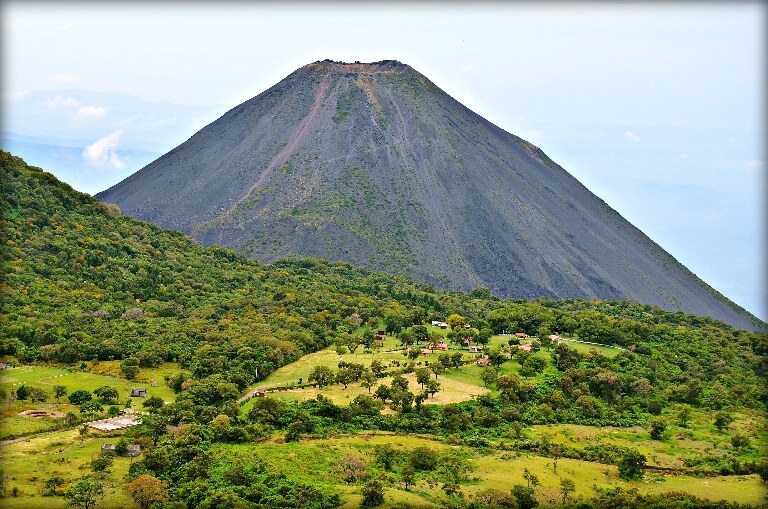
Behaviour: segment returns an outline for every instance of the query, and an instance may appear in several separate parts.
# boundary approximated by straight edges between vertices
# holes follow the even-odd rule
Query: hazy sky
[[[169,3],[44,3],[6,1],[2,5],[3,144],[83,191],[94,193],[121,179],[179,143],[231,107],[260,93],[303,65],[315,60],[374,61],[393,58],[408,63],[450,94],[501,127],[530,140],[707,282],[763,319],[768,318],[763,266],[765,166],[764,139],[764,7],[761,3],[639,4],[573,3],[523,4],[380,4],[362,7],[351,4]]]

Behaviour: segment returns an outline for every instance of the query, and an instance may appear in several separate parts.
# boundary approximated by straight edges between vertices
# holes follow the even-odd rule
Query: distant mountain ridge
[[[441,288],[464,290],[485,286],[498,296],[632,300],[719,319],[751,331],[763,323],[707,285],[549,158],[540,149],[498,127],[466,108],[408,65],[391,60],[367,64],[324,61],[305,65],[266,91],[236,107],[178,147],[96,197],[119,205],[125,214],[188,233],[204,245],[221,244],[266,263],[287,256],[311,256],[344,261],[421,280]]]

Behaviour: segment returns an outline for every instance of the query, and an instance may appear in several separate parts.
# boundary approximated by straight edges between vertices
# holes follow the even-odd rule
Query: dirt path
[[[301,122],[296,132],[286,145],[276,154],[254,184],[248,190],[232,207],[219,217],[222,220],[226,219],[240,204],[250,197],[253,192],[264,184],[274,172],[275,169],[280,167],[286,162],[296,149],[308,131],[309,127],[317,116],[329,87],[329,78],[325,75],[318,86],[313,105],[307,116]]]
[[[28,436],[23,436],[13,439],[12,439],[0,441],[0,447],[5,446],[23,441],[27,441],[32,437]]]

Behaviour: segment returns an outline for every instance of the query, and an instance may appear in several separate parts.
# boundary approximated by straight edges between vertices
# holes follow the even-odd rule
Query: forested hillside
[[[228,500],[232,507],[268,507],[278,496],[285,507],[333,507],[341,502],[332,484],[317,486],[314,479],[295,477],[296,485],[264,461],[237,456],[237,466],[230,465],[227,444],[250,444],[277,437],[289,441],[370,430],[426,434],[461,446],[507,450],[620,465],[634,453],[628,446],[553,448],[550,438],[525,436],[525,426],[566,424],[661,427],[661,433],[674,422],[740,412],[765,417],[767,335],[734,329],[722,322],[622,301],[496,299],[484,288],[465,294],[440,291],[396,277],[320,260],[285,260],[264,266],[218,246],[205,249],[183,234],[120,215],[119,210],[76,191],[6,152],[1,152],[3,277],[0,355],[4,361],[79,366],[86,360],[117,361],[126,377],[169,361],[184,369],[167,383],[177,395],[175,402],[158,407],[134,436],[152,437],[139,461],[131,463],[130,480],[151,478],[167,484],[174,507],[213,507]],[[245,412],[237,401],[247,388],[303,355],[336,344],[340,352],[371,346],[372,330],[383,328],[405,346],[436,340],[423,324],[448,319],[454,329],[444,337],[454,345],[467,338],[481,345],[505,331],[521,331],[538,338],[529,353],[510,344],[486,349],[489,394],[454,405],[426,405],[429,394],[394,379],[419,373],[420,368],[404,356],[385,391],[357,397],[352,405],[338,406],[324,397],[296,404],[262,397]],[[680,472],[701,475],[758,473],[765,449],[746,434],[730,453],[709,450],[680,468]],[[622,347],[616,356],[607,356],[545,341],[551,333]],[[428,478],[444,487],[446,500],[456,502],[469,477],[442,477],[417,470],[410,481]],[[370,467],[383,474],[379,483],[410,474],[405,455]],[[345,383],[341,378],[360,368],[355,384],[374,371],[373,366],[339,365],[327,383]],[[434,379],[474,367],[474,359],[434,368]],[[628,507],[642,507],[636,495],[605,492],[597,507],[610,507],[608,499],[626,497]],[[519,490],[512,506],[494,502],[473,507],[521,507],[525,494]],[[181,426],[174,437],[166,432],[165,424]],[[343,481],[362,487],[369,477]],[[375,372],[371,384],[384,375]]]

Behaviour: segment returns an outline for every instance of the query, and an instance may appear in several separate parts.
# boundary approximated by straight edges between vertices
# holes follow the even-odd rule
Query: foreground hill
[[[535,147],[471,112],[411,67],[392,60],[369,64],[347,64],[325,61],[304,66],[268,90],[237,107],[164,156],[96,197],[119,205],[125,214],[190,234],[204,245],[219,244],[266,263],[288,256],[321,257],[406,276],[442,288],[466,291],[485,286],[500,297],[539,297],[631,300],[724,320],[740,328],[755,329],[755,318],[707,285]]]
[[[757,503],[762,495],[758,475],[768,477],[765,442],[767,335],[735,329],[722,322],[625,301],[496,299],[485,289],[466,294],[444,292],[388,275],[319,260],[287,260],[264,266],[220,247],[203,248],[183,234],[125,216],[5,152],[0,152],[3,262],[0,361],[37,363],[4,371],[0,388],[0,410],[28,440],[2,446],[8,507],[61,507],[60,495],[109,507],[147,506],[149,498],[168,507],[329,508],[384,498],[384,507],[433,506],[478,507],[563,507],[611,507],[739,507],[697,498]],[[173,367],[165,379],[153,374],[170,402],[143,400],[144,423],[129,430],[82,436],[76,423],[108,411],[95,402],[63,404],[50,391],[67,379],[30,376],[50,363],[67,365],[59,371],[83,381],[85,393],[98,393],[107,376],[87,383],[82,369],[99,364],[128,379]],[[244,401],[279,365],[289,385],[318,392],[314,398],[291,403],[279,393]],[[52,423],[23,430],[19,409],[74,411]],[[101,443],[118,441],[116,434],[143,448],[139,458],[101,458]],[[473,400],[443,405],[456,381],[478,385],[484,386]],[[552,330],[570,339],[611,344],[596,351],[589,344],[545,346]],[[360,347],[372,329],[387,328],[386,351]],[[488,367],[478,366],[478,356],[463,346],[463,336],[486,346]],[[439,338],[450,342],[450,365],[440,350],[426,356],[419,350]],[[525,331],[538,337],[523,339],[529,350],[514,347],[516,338],[496,335],[505,330]],[[424,326],[434,319],[449,321],[452,331]],[[335,395],[355,391],[356,395],[343,407]],[[402,344],[420,344],[409,362]],[[401,366],[383,366],[380,359],[400,359]],[[292,360],[335,343],[335,348]],[[420,360],[432,360],[428,372]],[[320,370],[301,371],[309,363]]]

